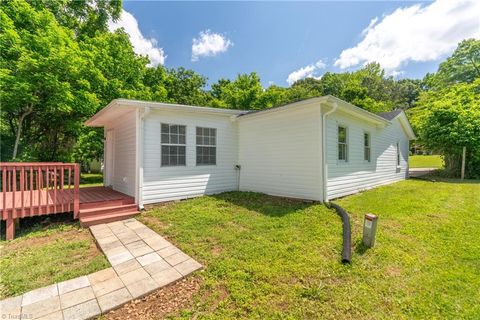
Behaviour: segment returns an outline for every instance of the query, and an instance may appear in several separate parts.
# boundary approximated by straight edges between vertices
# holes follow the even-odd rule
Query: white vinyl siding
[[[105,131],[109,130],[113,130],[114,144],[113,149],[114,155],[113,159],[114,163],[113,167],[112,188],[115,190],[131,196],[135,196],[136,160],[136,113],[132,111],[116,119],[112,122],[113,124],[105,127]]]
[[[213,115],[194,112],[153,110],[144,118],[143,177],[142,199],[144,204],[175,200],[228,191],[237,190],[237,176],[234,168],[237,163],[237,124],[231,120],[229,115]],[[159,135],[161,123],[168,123],[186,126],[186,166],[161,167],[160,151],[161,145]],[[216,128],[216,165],[196,166],[196,127]]]
[[[407,178],[409,141],[398,118],[387,125],[376,125],[338,110],[326,117],[326,163],[322,164],[322,115],[319,104],[305,102],[286,108],[237,117],[227,114],[215,114],[184,110],[167,110],[153,109],[146,113],[142,124],[137,111],[131,110],[106,122],[105,130],[114,130],[114,159],[112,185],[114,189],[132,196],[136,195],[137,167],[139,185],[140,203],[147,204],[188,198],[234,190],[261,192],[272,195],[323,201],[322,171],[325,167],[327,178],[327,198],[332,199]],[[177,125],[177,133],[173,132],[163,144],[167,146],[180,144],[185,146],[185,166],[162,166],[162,144],[161,123]],[[339,161],[339,126],[346,127],[346,139],[341,138],[341,143],[346,143],[345,161]],[[206,158],[200,161],[210,163],[206,166],[198,163],[198,155]],[[184,127],[185,137],[180,139],[179,127]],[[212,148],[209,152],[199,151],[198,147]],[[169,140],[172,135],[178,136],[176,140]],[[235,165],[240,165],[240,170],[235,170]],[[366,160],[369,152],[370,161]]]
[[[326,125],[327,153],[327,175],[328,179],[327,188],[328,198],[332,199],[393,182],[405,179],[407,175],[408,149],[408,139],[398,120],[394,119],[391,124],[385,127],[375,126],[363,120],[338,112],[327,117]],[[349,145],[348,165],[337,162],[337,148],[333,147],[337,145],[337,132],[339,123],[348,127]],[[371,162],[365,161],[365,154],[364,135],[365,131],[370,133],[370,150]],[[396,167],[396,144],[399,140],[400,160],[400,166]]]
[[[239,119],[239,162],[241,166],[240,181],[240,190],[249,191],[261,192],[272,195],[315,200],[322,200],[321,173],[321,139],[320,130],[321,118],[319,105],[309,105],[256,115]]]

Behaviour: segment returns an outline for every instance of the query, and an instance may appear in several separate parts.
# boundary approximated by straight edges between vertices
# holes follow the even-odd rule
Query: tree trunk
[[[15,159],[17,156],[18,148],[22,131],[23,126],[23,122],[26,116],[28,116],[33,110],[31,106],[29,106],[29,108],[25,112],[21,114],[19,118],[19,122],[17,128],[16,137],[13,152],[12,159]]]

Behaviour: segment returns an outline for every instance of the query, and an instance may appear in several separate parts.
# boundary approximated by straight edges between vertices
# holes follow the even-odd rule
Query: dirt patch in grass
[[[181,280],[172,285],[163,288],[141,299],[135,300],[125,305],[119,309],[112,311],[101,317],[101,319],[117,320],[136,319],[134,320],[157,319],[180,315],[182,310],[193,305],[193,295],[199,291],[200,287],[200,278],[191,276]]]
[[[393,276],[391,277],[396,277],[401,276],[401,269],[399,267],[391,266],[389,267],[388,267],[386,271],[388,275]]]
[[[151,227],[155,227],[156,229],[163,230],[167,229],[169,227],[168,224],[163,223],[157,219],[153,217],[144,215],[143,214],[140,218],[143,223]]]
[[[66,241],[73,240],[87,240],[91,237],[90,232],[86,229],[70,229],[72,230],[61,231],[56,233],[50,234],[46,234],[42,236],[30,238],[18,239],[22,241],[6,243],[4,246],[4,250],[20,250],[24,248],[31,248],[44,246],[44,245],[57,240],[58,239],[62,239]],[[92,241],[92,251],[98,251],[98,250]]]

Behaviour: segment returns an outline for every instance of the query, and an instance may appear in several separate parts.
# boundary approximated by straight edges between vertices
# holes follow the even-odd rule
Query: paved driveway
[[[419,177],[427,174],[436,170],[438,169],[436,168],[410,168],[409,171],[409,177]]]

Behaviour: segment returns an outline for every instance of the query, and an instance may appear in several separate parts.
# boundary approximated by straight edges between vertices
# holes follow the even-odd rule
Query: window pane
[[[186,165],[186,156],[184,155],[180,155],[178,158],[178,165]]]
[[[216,163],[216,147],[209,147],[197,146],[196,150],[197,152],[196,161],[197,159],[197,165],[215,165]]]
[[[164,166],[168,166],[170,162],[169,161],[169,147],[167,146],[162,146],[161,151],[161,165]]]
[[[338,129],[338,141],[341,142],[345,143],[346,141],[346,128],[342,127],[339,126]]]
[[[340,160],[347,161],[347,145],[345,144],[338,144],[338,159]]]
[[[161,143],[169,143],[169,135],[167,134],[163,134],[162,132],[161,137]]]
[[[368,140],[370,140],[369,135],[370,134],[366,133],[364,135],[364,146],[368,146],[370,145],[370,141]]]
[[[161,138],[161,166],[168,166],[185,165],[186,161],[185,132],[185,126],[161,124],[162,131]],[[172,133],[172,131],[176,131],[179,133]]]

